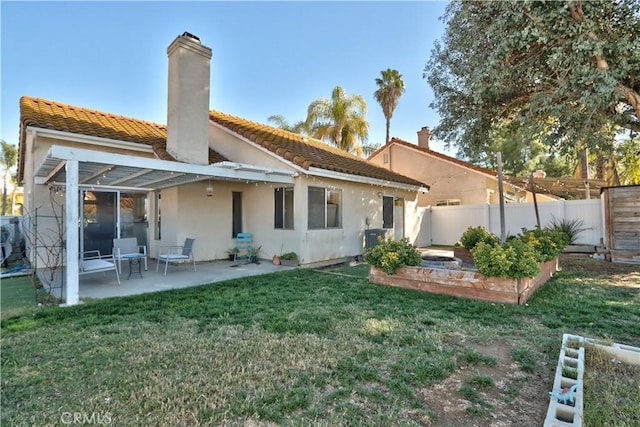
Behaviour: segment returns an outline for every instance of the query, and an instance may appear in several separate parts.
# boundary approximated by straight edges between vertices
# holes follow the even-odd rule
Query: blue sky
[[[374,100],[375,80],[383,69],[394,68],[400,71],[407,86],[391,121],[391,135],[417,143],[417,132],[423,126],[434,127],[438,121],[437,113],[428,107],[434,96],[422,73],[434,43],[445,32],[441,19],[447,2],[438,1],[408,2],[134,2],[15,2],[2,0],[1,5],[1,138],[17,145],[19,129],[19,97],[27,95],[160,123],[166,123],[167,84],[167,47],[179,35],[187,31],[200,37],[202,43],[214,50],[211,65],[211,108],[263,123],[273,114],[281,114],[291,123],[305,118],[308,105],[317,98],[330,96],[333,87],[340,84],[347,92],[363,95],[368,103],[369,143],[384,143],[385,121],[380,105]],[[444,151],[443,145],[435,140],[432,148]]]

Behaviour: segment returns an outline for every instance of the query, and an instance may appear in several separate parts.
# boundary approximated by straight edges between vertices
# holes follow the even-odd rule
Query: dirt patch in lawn
[[[529,373],[523,371],[520,365],[512,356],[514,349],[505,341],[493,341],[488,345],[470,344],[471,348],[481,355],[495,359],[495,364],[462,365],[457,371],[441,383],[421,389],[420,395],[426,405],[433,413],[433,418],[416,420],[424,425],[441,426],[501,427],[512,426],[540,426],[545,418],[549,403],[548,393],[553,387],[553,374]],[[582,271],[586,275],[596,275],[606,278],[607,284],[614,286],[640,288],[640,266],[627,264],[618,264],[605,261],[598,262],[587,257],[575,256],[561,256],[560,267],[572,270]],[[487,378],[494,380],[492,385]]]
[[[634,264],[628,264],[614,263],[603,260],[593,260],[586,256],[568,255],[562,255],[560,258],[560,267],[573,270],[579,270],[587,272],[591,274],[606,275],[613,285],[618,286],[631,287],[640,288],[640,265]]]
[[[497,363],[493,366],[482,364],[461,366],[458,371],[441,383],[421,390],[420,394],[428,408],[433,411],[434,417],[429,420],[419,420],[422,424],[437,426],[475,426],[479,427],[490,426],[498,427],[507,426],[539,426],[545,417],[548,406],[548,392],[552,387],[552,378],[544,378],[538,374],[528,374],[523,372],[519,364],[512,359],[511,354],[513,350],[506,342],[492,342],[491,345],[472,344],[472,348],[479,354],[494,359]]]

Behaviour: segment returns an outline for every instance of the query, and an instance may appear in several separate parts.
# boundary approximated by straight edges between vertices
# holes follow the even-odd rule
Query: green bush
[[[516,238],[508,241],[502,245],[497,244],[491,245],[484,242],[479,242],[472,251],[475,265],[479,272],[486,276],[519,278],[524,277],[535,277],[540,271],[538,259],[539,257],[532,245]]]
[[[364,258],[367,263],[383,270],[388,274],[394,274],[398,268],[405,266],[416,266],[421,264],[421,254],[414,246],[410,244],[408,239],[404,238],[399,241],[390,239],[385,241],[382,237],[378,237],[379,245],[364,250]]]
[[[561,231],[544,228],[542,229],[529,230],[523,229],[522,233],[519,237],[520,240],[533,246],[534,248],[539,262],[549,261],[561,254],[568,241],[568,237]]]
[[[463,234],[461,237],[460,242],[462,246],[471,251],[479,242],[483,242],[492,245],[497,244],[501,241],[495,234],[491,233],[482,227],[481,226],[475,227],[470,226]]]
[[[281,255],[280,254],[280,258],[283,260],[297,260],[298,258],[297,254],[294,252],[288,252]]]

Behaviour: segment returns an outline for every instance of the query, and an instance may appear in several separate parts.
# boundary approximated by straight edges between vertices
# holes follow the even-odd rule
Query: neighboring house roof
[[[423,183],[388,170],[349,153],[327,145],[321,141],[227,114],[211,110],[208,115],[211,121],[268,150],[286,160],[306,170],[311,167],[420,187],[429,187]],[[42,99],[25,96],[21,98],[20,103],[22,130],[21,141],[26,140],[25,128],[29,126],[78,134],[149,145],[161,160],[175,160],[166,150],[166,126],[159,124]],[[18,180],[23,179],[25,143],[21,143],[18,171]],[[210,148],[209,155],[209,164],[230,160]]]

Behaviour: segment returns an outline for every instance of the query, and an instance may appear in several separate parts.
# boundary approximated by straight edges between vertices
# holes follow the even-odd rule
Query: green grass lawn
[[[629,266],[616,266],[584,258],[564,260],[562,270],[523,306],[495,304],[369,284],[364,266],[346,267],[334,272],[299,269],[185,289],[138,296],[91,301],[75,307],[25,308],[21,314],[2,318],[1,425],[62,425],[73,414],[121,426],[276,425],[487,425],[508,411],[526,418],[518,420],[518,426],[542,425],[563,332],[640,346],[640,273]],[[440,399],[462,404],[462,414],[455,420],[442,409]],[[536,412],[528,415],[527,408],[539,396]],[[491,351],[496,348],[506,349],[506,360]],[[450,382],[468,371],[463,383]],[[529,396],[525,390],[535,386],[537,395]]]
[[[3,278],[0,282],[0,317],[6,317],[19,314],[26,308],[36,306],[36,300],[34,288],[30,276],[19,276]]]

